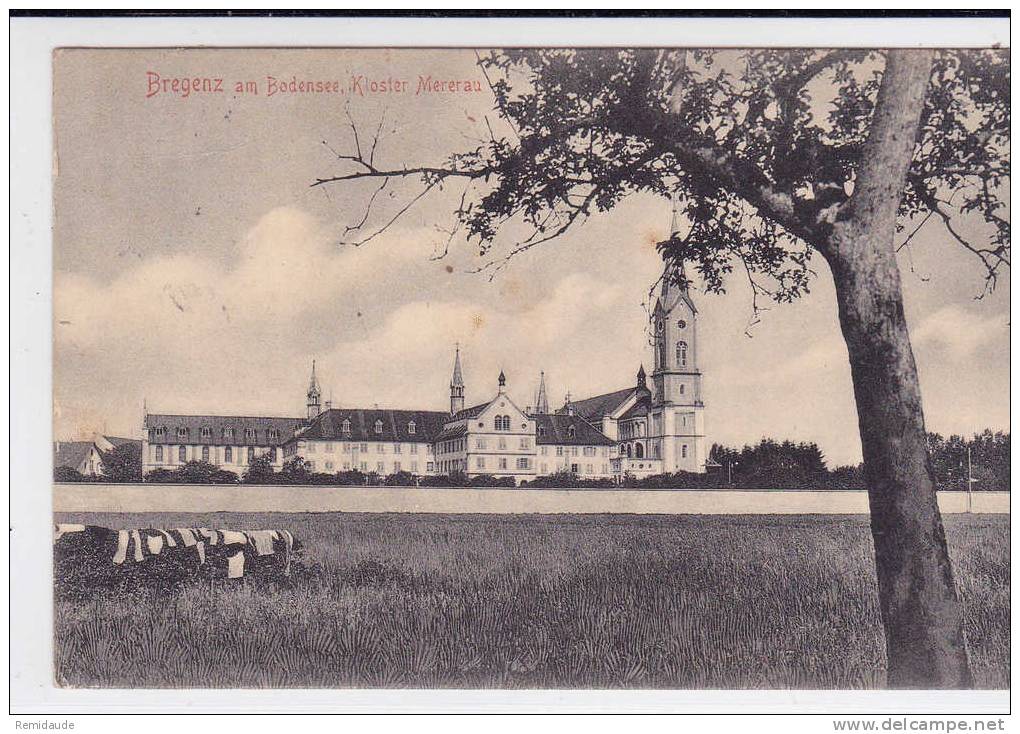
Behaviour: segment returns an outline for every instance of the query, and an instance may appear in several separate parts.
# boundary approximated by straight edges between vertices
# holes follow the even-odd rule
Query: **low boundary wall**
[[[583,514],[606,513],[641,514],[868,514],[867,493],[859,491],[721,490],[614,490],[361,487],[306,486],[55,483],[53,501],[54,512],[314,512],[486,514]],[[969,500],[966,492],[939,492],[938,499],[942,513],[1010,513],[1010,492],[974,492]]]

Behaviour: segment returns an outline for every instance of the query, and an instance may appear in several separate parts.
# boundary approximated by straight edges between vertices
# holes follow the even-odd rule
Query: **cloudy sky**
[[[531,404],[540,369],[546,371],[552,402],[560,405],[566,390],[579,397],[630,385],[639,364],[651,362],[645,331],[647,290],[662,268],[652,243],[665,237],[671,215],[667,201],[634,196],[563,238],[514,258],[493,280],[472,271],[484,263],[470,245],[455,241],[448,257],[435,259],[451,220],[454,191],[431,193],[394,227],[362,247],[340,246],[345,226],[359,221],[371,187],[309,188],[313,179],[340,171],[331,151],[352,147],[346,111],[368,137],[384,117],[375,161],[382,166],[436,162],[482,137],[493,102],[489,93],[416,93],[419,78],[481,80],[470,51],[70,51],[55,56],[55,436],[69,439],[98,432],[137,435],[145,402],[151,412],[301,415],[311,359],[335,405],[445,409],[455,342],[461,343],[469,403],[490,397],[501,368],[519,405]],[[765,436],[817,441],[832,464],[859,461],[860,449],[845,346],[838,332],[833,291],[825,264],[819,259],[812,293],[795,304],[773,307],[746,336],[751,296],[737,280],[726,295],[696,294],[709,441],[738,446]],[[1008,280],[980,302],[981,271],[932,224],[903,265],[906,303],[930,429],[946,433],[1008,428]],[[406,92],[266,96],[266,77],[321,80],[407,80]],[[224,93],[177,94],[163,79],[223,78]],[[395,186],[380,197],[381,212],[394,212],[416,191]],[[234,94],[236,81],[257,81],[259,95]],[[160,74],[160,92],[152,93],[151,73]]]

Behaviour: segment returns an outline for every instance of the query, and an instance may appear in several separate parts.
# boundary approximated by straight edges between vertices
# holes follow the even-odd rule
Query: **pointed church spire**
[[[544,371],[541,371],[540,376],[540,383],[535,402],[535,412],[538,414],[549,414],[549,406],[545,381]]]
[[[464,387],[460,357],[459,354],[459,341],[456,345],[455,360],[451,382],[451,387]]]
[[[320,394],[320,389],[317,378],[316,373],[316,362],[313,358],[312,367],[310,380],[308,392],[311,393]]]
[[[317,378],[315,360],[312,361],[312,370],[308,390],[306,396],[307,418],[310,420],[318,416],[320,412],[320,404],[321,392]]]
[[[456,343],[455,362],[450,384],[450,411],[451,415],[455,414],[464,409],[464,385],[459,350],[459,343]]]
[[[644,369],[643,364],[641,364],[637,373],[637,386],[642,388],[647,387],[646,377],[646,373]]]

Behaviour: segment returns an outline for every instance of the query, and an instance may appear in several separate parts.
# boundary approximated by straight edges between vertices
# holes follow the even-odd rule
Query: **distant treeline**
[[[710,451],[710,469],[705,473],[669,473],[640,478],[625,476],[618,482],[612,478],[588,479],[564,471],[520,483],[521,488],[708,488],[864,490],[862,466],[839,466],[829,469],[817,443],[765,440],[738,450],[714,444]],[[242,476],[206,462],[191,461],[173,470],[159,468],[144,475],[147,482],[217,484],[229,483],[330,485],[335,486],[516,487],[513,477],[469,476],[460,472],[436,476],[416,476],[404,471],[388,475],[352,470],[326,474],[309,472],[300,456],[290,459],[278,473],[267,456],[255,457]],[[931,433],[927,441],[938,490],[966,491],[968,474],[967,454],[970,449],[970,473],[973,491],[1010,491],[1010,433],[985,431],[968,439],[954,435],[947,438]],[[124,444],[103,455],[105,476],[99,478],[85,477],[66,467],[57,467],[53,475],[57,482],[87,481],[136,482],[142,480],[140,452],[136,444]]]

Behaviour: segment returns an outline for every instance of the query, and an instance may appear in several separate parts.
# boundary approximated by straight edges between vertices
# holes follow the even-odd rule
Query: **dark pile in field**
[[[56,672],[65,685],[116,687],[394,687],[863,688],[884,686],[884,657],[867,520],[859,517],[469,516],[403,515],[238,515],[62,516],[57,521],[101,523],[113,527],[199,525],[242,528],[286,525],[305,540],[304,565],[287,584],[189,582],[174,590],[141,586],[125,592],[99,589],[80,601],[56,602]],[[978,686],[1001,688],[1009,683],[1009,517],[947,517],[950,547],[965,608],[969,648]]]

